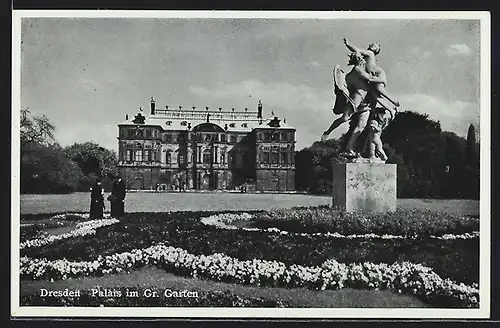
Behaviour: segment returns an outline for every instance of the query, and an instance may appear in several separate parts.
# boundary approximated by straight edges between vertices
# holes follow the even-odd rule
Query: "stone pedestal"
[[[334,164],[333,171],[333,200],[332,205],[350,212],[366,211],[377,212],[391,212],[396,210],[397,172],[397,164],[373,163],[346,163],[344,164]]]

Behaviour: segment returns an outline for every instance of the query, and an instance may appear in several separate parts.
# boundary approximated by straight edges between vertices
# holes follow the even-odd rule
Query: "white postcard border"
[[[12,18],[13,29],[12,38],[12,144],[11,162],[12,166],[11,203],[11,316],[16,317],[127,317],[145,318],[154,317],[187,318],[347,318],[394,318],[441,319],[488,318],[490,314],[490,272],[491,262],[490,245],[491,240],[490,225],[491,216],[490,175],[490,151],[491,69],[491,30],[490,13],[485,11],[435,11],[421,12],[399,11],[388,12],[344,11],[324,11],[320,12],[308,11],[155,11],[137,10],[131,11],[91,10],[14,10]],[[481,45],[480,118],[480,177],[480,264],[480,309],[396,309],[336,308],[332,309],[318,308],[305,309],[301,308],[279,309],[257,308],[136,308],[50,307],[20,307],[19,302],[19,266],[20,188],[19,184],[20,168],[20,145],[19,134],[20,125],[21,19],[30,17],[103,18],[263,18],[290,19],[475,19],[481,21],[481,30],[480,41]]]

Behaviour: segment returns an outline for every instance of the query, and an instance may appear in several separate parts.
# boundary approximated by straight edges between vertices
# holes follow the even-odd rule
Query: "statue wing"
[[[333,75],[334,93],[336,97],[334,106],[333,111],[336,114],[342,114],[347,103],[350,103],[354,108],[354,103],[350,96],[349,89],[348,91],[346,80],[346,76],[345,72],[341,69],[339,65],[336,65],[333,71]]]

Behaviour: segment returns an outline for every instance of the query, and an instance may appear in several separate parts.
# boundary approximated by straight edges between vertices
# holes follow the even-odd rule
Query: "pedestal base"
[[[333,171],[333,200],[332,205],[350,212],[358,212],[365,211],[386,213],[391,212],[396,210],[397,186],[397,164],[373,163],[345,163],[343,164],[334,164]]]

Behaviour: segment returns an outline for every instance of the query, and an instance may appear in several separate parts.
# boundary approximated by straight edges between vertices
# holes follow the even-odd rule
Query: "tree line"
[[[469,127],[466,139],[441,129],[440,123],[432,120],[426,115],[410,111],[398,113],[382,134],[385,150],[389,158],[387,162],[397,164],[397,190],[399,198],[479,198],[479,144],[475,138],[475,129],[473,125]],[[21,193],[66,193],[78,191],[88,191],[96,179],[100,178],[105,189],[109,190],[116,175],[118,161],[116,152],[90,142],[76,143],[67,147],[61,147],[54,138],[55,127],[46,116],[32,116],[27,108],[21,111],[21,174],[20,181]],[[347,137],[343,137],[322,142],[316,142],[296,153],[296,178],[295,185],[297,190],[315,194],[330,194],[332,190],[332,164],[346,161],[339,155]]]
[[[77,143],[67,147],[61,147],[54,138],[55,127],[45,115],[39,116],[32,116],[28,108],[21,111],[20,130],[20,187],[21,193],[68,193],[78,191],[88,191],[97,178],[101,179],[103,187],[107,190],[111,189],[112,182],[117,173],[117,156],[116,152],[104,148],[93,142]]]
[[[397,190],[399,198],[456,198],[479,199],[479,144],[476,140],[474,126],[470,124],[466,140],[452,132],[442,131],[440,123],[432,120],[426,115],[410,111],[398,113],[382,134],[385,150],[389,158],[387,162],[397,164]],[[330,194],[332,190],[332,164],[346,161],[339,154],[346,138],[345,134],[342,138],[318,142],[296,153],[296,189],[315,194]]]

